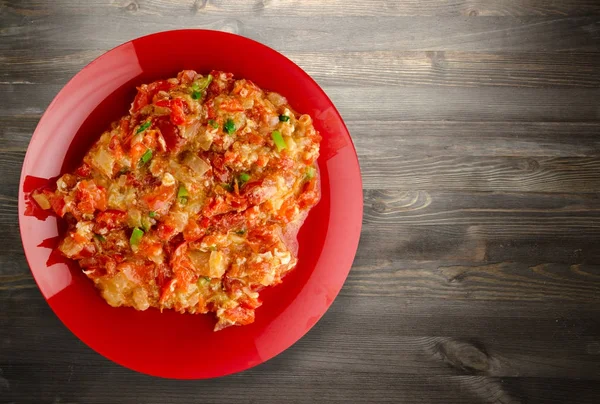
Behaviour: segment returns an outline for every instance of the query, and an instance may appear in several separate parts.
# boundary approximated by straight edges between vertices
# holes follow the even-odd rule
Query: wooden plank
[[[380,51],[378,52],[286,52],[285,54],[323,85],[353,86],[358,87],[374,86],[397,87],[420,86],[469,87],[503,86],[512,87],[585,87],[594,88],[599,86],[600,80],[597,73],[600,68],[600,54],[550,53],[529,52],[525,53],[454,52],[440,51],[418,52]]]
[[[433,256],[430,261],[421,261],[378,259],[373,255],[366,257],[363,251],[357,258],[344,288],[343,296],[388,296],[400,299],[429,298],[452,306],[460,302],[477,302],[488,306],[496,302],[536,302],[560,304],[567,302],[585,304],[592,302],[600,303],[600,265],[580,264],[569,265],[556,263],[547,263],[532,265],[508,261],[496,263],[457,263],[436,261]],[[11,260],[19,262],[18,272],[13,274],[9,268],[3,268],[0,274],[0,290],[7,293],[21,290],[37,288],[22,257],[14,253]]]
[[[591,0],[530,0],[352,1],[96,0],[83,3],[70,0],[5,0],[0,8],[0,170],[0,403],[43,402],[66,403],[284,402],[480,403],[600,403],[600,158],[600,74],[600,2]],[[45,302],[32,278],[21,247],[16,211],[18,180],[25,149],[42,112],[64,83],[87,63],[114,45],[148,33],[189,27],[217,29],[242,34],[272,46],[299,64],[325,88],[346,120],[359,154],[365,189],[363,231],[354,266],[337,300],[314,328],[286,352],[255,369],[221,379],[186,382],[153,378],[122,368],[90,350],[64,327]]]
[[[376,227],[389,226],[399,229],[407,227],[433,227],[441,233],[449,235],[464,234],[464,229],[471,227],[471,232],[476,236],[502,238],[523,235],[527,236],[539,234],[543,230],[546,235],[569,237],[570,230],[576,235],[583,232],[590,236],[600,235],[600,199],[597,194],[581,195],[570,195],[485,193],[445,192],[439,190],[428,191],[400,191],[396,190],[384,191],[367,191],[365,198],[364,223]]]
[[[421,296],[429,299],[428,312],[419,304],[404,303],[411,297],[398,298],[382,297],[359,300],[354,296],[342,295],[314,329],[282,357],[289,357],[294,372],[334,372],[342,369],[348,372],[370,372],[384,374],[452,375],[471,374],[504,377],[516,376],[529,377],[578,378],[596,380],[600,378],[600,364],[595,356],[598,344],[594,334],[599,330],[598,311],[589,311],[590,304],[581,306],[581,315],[564,317],[568,310],[543,310],[543,304],[477,302],[480,309],[462,314],[468,303],[438,301],[432,296]],[[18,365],[22,364],[38,368],[47,363],[80,365],[101,359],[80,342],[75,343],[75,337],[63,326],[39,296],[25,300],[16,297],[1,301],[8,310],[0,315],[0,323],[8,326],[0,328],[0,336],[4,342],[3,360]],[[390,322],[381,324],[382,319],[371,312],[376,306],[385,311]],[[537,330],[535,336],[523,336],[523,329]],[[349,330],[355,330],[360,323],[364,331],[352,332],[353,338],[348,338]],[[76,352],[81,354],[68,359],[60,356],[61,352],[68,355]],[[360,346],[361,350],[350,356],[354,346]],[[547,356],[547,350],[553,350],[553,356]],[[40,346],[44,347],[44,354],[40,356]],[[13,295],[23,293],[17,289]],[[514,326],[522,327],[518,333]],[[568,305],[569,310],[577,306]],[[25,336],[23,330],[30,330]]]
[[[348,127],[359,156],[363,159],[375,157],[385,157],[391,154],[398,156],[428,156],[435,155],[458,156],[462,155],[481,156],[556,157],[587,157],[600,155],[600,123],[532,122],[515,123],[507,122],[459,122],[443,121],[439,122],[399,121],[348,121]],[[16,115],[0,118],[0,151],[10,151],[25,150],[40,118],[40,115]]]
[[[224,396],[236,401],[271,403],[291,402],[296,403],[338,403],[342,402],[365,403],[426,403],[439,404],[502,403],[513,404],[525,402],[535,404],[595,404],[599,398],[596,381],[526,378],[510,379],[479,376],[459,376],[381,375],[365,372],[298,372],[294,374],[280,372],[252,371],[222,379],[195,381],[162,380],[134,373],[105,362],[94,362],[82,365],[64,365],[57,369],[10,365],[4,368],[16,390],[7,397],[21,403],[24,399],[42,402],[48,397],[60,402],[103,403],[107,402],[160,404],[180,402],[184,403],[196,401],[201,391],[202,403],[222,403]],[[108,388],[116,379],[125,386],[137,386],[129,389]],[[26,385],[34,385],[33,390]]]
[[[511,0],[452,0],[430,1],[409,0],[400,2],[388,0],[372,0],[357,2],[350,2],[342,0],[331,0],[324,2],[317,0],[298,0],[282,2],[265,1],[223,0],[199,0],[195,1],[181,0],[121,0],[117,1],[97,0],[85,5],[68,0],[56,0],[51,3],[40,0],[29,0],[25,1],[9,0],[8,5],[13,11],[26,16],[55,12],[67,15],[85,15],[90,12],[106,14],[118,12],[125,14],[158,14],[167,17],[188,13],[211,15],[235,14],[241,16],[255,15],[279,17],[324,15],[333,16],[461,16],[549,16],[595,15],[600,14],[600,7],[597,2],[586,0],[531,0],[527,1]]]
[[[16,198],[19,186],[21,166],[25,155],[25,152],[21,150],[9,150],[0,152],[0,173],[4,173],[0,177],[0,190],[7,191],[1,194],[2,199],[9,200]],[[1,222],[4,219],[0,219]]]
[[[357,263],[375,259],[374,268],[393,266],[394,260],[430,261],[430,270],[434,272],[439,267],[468,264],[478,266],[516,262],[520,264],[519,271],[528,274],[538,265],[552,263],[566,264],[555,269],[569,275],[579,268],[571,265],[586,264],[600,265],[600,252],[598,234],[600,201],[597,194],[559,194],[472,193],[461,191],[367,190],[365,194],[364,222],[361,240],[357,254]]]
[[[528,402],[534,402],[552,404],[575,403],[590,404],[597,403],[600,399],[597,389],[589,382],[570,381],[551,383],[552,388],[548,386],[549,381],[542,378],[538,379],[528,379],[510,378],[501,380],[502,386],[508,391]]]
[[[600,78],[597,72],[600,67],[600,54],[580,53],[543,53],[537,52],[515,53],[461,52],[447,52],[443,51],[421,52],[380,51],[376,52],[307,52],[284,52],[286,56],[298,64],[321,84],[327,86],[350,86],[354,87],[375,86],[432,86],[465,87],[496,86],[542,88],[547,86],[594,88],[600,87]],[[34,53],[28,50],[20,49],[6,51],[0,57],[0,62],[6,67],[0,74],[0,82],[7,84],[34,84],[39,83],[64,84],[88,63],[102,54],[102,50],[81,50],[48,48],[39,50]]]
[[[372,159],[396,156],[400,158],[422,156],[487,156],[491,157],[506,156],[532,158],[552,156],[557,157],[575,157],[596,156],[600,155],[600,123],[592,122],[587,123],[547,122],[456,122],[449,121],[435,122],[404,121],[349,121],[347,125],[358,153],[362,161]],[[27,131],[35,124],[24,121],[21,129],[15,129],[15,138],[26,138]]]
[[[462,228],[464,232],[458,235],[459,228],[451,235],[439,232],[436,227],[428,226],[417,227],[413,226],[405,226],[400,228],[369,226],[365,225],[362,230],[361,241],[356,259],[368,259],[374,257],[393,257],[397,254],[405,260],[442,261],[465,263],[486,263],[517,262],[533,266],[543,263],[559,263],[571,265],[586,263],[596,265],[600,264],[600,253],[596,236],[589,236],[585,233],[576,234],[571,231],[567,237],[553,233],[545,235],[546,228],[540,228],[539,234],[525,235],[517,228],[513,237],[510,233],[503,237],[484,237],[476,234],[477,226]]]
[[[551,299],[538,301],[522,299],[517,302],[504,299],[479,300],[475,303],[465,299],[451,297],[444,299],[427,292],[421,294],[361,296],[357,288],[352,287],[350,279],[327,313],[313,330],[315,340],[324,337],[318,330],[335,335],[345,335],[356,331],[358,335],[419,337],[428,336],[439,336],[470,339],[499,337],[516,340],[525,337],[537,340],[544,336],[558,340],[597,336],[600,331],[599,327],[600,309],[596,298],[587,302]],[[25,328],[39,327],[56,329],[60,325],[31,279],[15,281],[24,287],[11,287],[0,290],[0,304],[7,309],[0,313],[0,322],[22,321]],[[39,332],[49,336],[60,331]],[[350,327],[349,322],[360,326],[360,330],[355,330],[355,326]]]
[[[599,16],[563,17],[450,17],[442,19],[438,17],[423,17],[353,16],[347,17],[323,16],[318,18],[295,16],[285,18],[253,15],[242,18],[232,14],[214,16],[199,14],[179,15],[175,18],[166,18],[158,13],[140,15],[117,11],[106,14],[99,13],[74,19],[52,12],[31,16],[18,14],[12,9],[7,9],[3,17],[4,28],[0,32],[0,50],[53,48],[58,49],[83,49],[90,50],[107,49],[132,39],[148,34],[171,29],[198,28],[218,30],[236,33],[256,40],[282,52],[301,51],[490,51],[522,52],[575,51],[585,52],[597,50],[600,33],[596,28]]]
[[[447,191],[496,192],[595,193],[600,191],[600,159],[593,157],[556,158],[552,157],[526,158],[520,157],[466,157],[452,156],[412,157],[404,155],[360,158],[364,189],[394,189],[404,191],[422,190],[427,191],[443,190]],[[0,152],[0,168],[5,170],[6,175],[0,178],[0,186],[7,190],[5,195],[14,197],[18,188],[20,167],[24,157],[24,151]]]
[[[594,301],[600,302],[600,265],[569,265],[552,263],[540,264],[532,266],[515,262],[453,264],[449,262],[429,261],[414,261],[382,259],[378,260],[372,256],[366,257],[362,254],[356,261],[346,287],[346,292],[354,295],[369,296],[387,295],[402,298],[421,297],[425,296],[443,301],[463,300],[468,301],[500,301],[519,302],[524,301],[553,302],[557,303],[565,301],[587,303]]]
[[[27,148],[32,135],[42,115],[12,115],[14,116],[0,117],[0,152],[4,153],[5,152],[25,151]]]
[[[452,156],[412,157],[387,156],[389,157],[361,159],[361,165],[363,184],[366,189],[437,190],[500,192],[510,192],[595,193],[600,191],[600,160],[594,157],[570,158],[550,157],[542,158],[504,157],[456,157]]]
[[[600,110],[596,106],[596,102],[600,97],[600,89],[569,89],[551,88],[537,89],[489,87],[468,88],[410,87],[403,88],[399,87],[386,88],[376,87],[368,87],[358,88],[333,86],[324,88],[346,121],[358,120],[429,121],[447,120],[452,121],[481,121],[528,122],[532,121],[549,122],[587,122],[600,120]]]
[[[587,89],[579,88],[546,88],[542,89],[487,87],[468,88],[454,87],[376,87],[324,86],[324,90],[330,97],[346,121],[414,121],[513,122],[600,122],[600,110],[596,105],[600,95],[600,88]],[[5,106],[0,112],[0,117],[7,117],[15,115],[40,115],[63,86],[52,84],[27,85],[23,84],[0,84],[0,89],[5,95],[7,100]]]

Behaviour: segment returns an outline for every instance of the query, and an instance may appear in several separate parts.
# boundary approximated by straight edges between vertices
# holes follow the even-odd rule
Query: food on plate
[[[314,127],[310,116],[297,114],[282,95],[260,89],[248,79],[235,79],[231,73],[215,71],[203,76],[191,70],[184,70],[175,77],[140,86],[128,114],[111,126],[90,149],[77,169],[60,177],[54,186],[34,191],[31,196],[42,209],[52,210],[66,221],[68,229],[58,248],[63,255],[76,261],[111,306],[130,306],[142,311],[152,307],[190,313],[214,312],[218,320],[214,330],[253,323],[256,309],[261,305],[258,292],[265,287],[275,285],[297,264],[297,233],[308,212],[320,198],[319,176],[316,164],[321,137]]]

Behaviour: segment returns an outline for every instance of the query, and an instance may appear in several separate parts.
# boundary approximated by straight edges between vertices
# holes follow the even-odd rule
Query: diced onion
[[[51,208],[51,205],[48,199],[44,194],[40,193],[34,193],[32,196],[33,198],[42,209],[47,210]]]
[[[222,277],[225,272],[227,268],[226,260],[222,252],[218,251],[212,251],[210,255],[209,263],[210,271],[210,276],[214,278],[218,278]]]
[[[184,158],[183,163],[189,167],[199,175],[203,175],[207,171],[210,169],[210,165],[196,155],[192,153],[188,153]]]
[[[198,122],[193,123],[185,128],[186,129],[182,131],[182,136],[187,139],[191,139],[196,136],[200,127],[200,122],[196,121]]]

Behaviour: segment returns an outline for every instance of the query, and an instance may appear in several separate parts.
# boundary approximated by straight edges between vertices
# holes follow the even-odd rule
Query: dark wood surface
[[[0,381],[0,403],[234,403],[391,402],[400,403],[600,403],[600,2],[593,0],[351,0],[255,1],[159,0],[0,0]],[[293,347],[265,364],[234,376],[204,381],[178,381],[153,378],[124,369],[90,350],[65,328],[48,307],[32,280],[20,243],[17,218],[17,191],[21,164],[32,132],[45,108],[69,78],[101,53],[123,42],[148,33],[184,27],[225,30],[257,39],[290,57],[316,79],[335,102],[348,125],[359,154],[365,189],[364,227],[356,260],[343,290],[323,319]]]

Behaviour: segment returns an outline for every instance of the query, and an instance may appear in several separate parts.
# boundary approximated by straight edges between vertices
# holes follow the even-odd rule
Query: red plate
[[[74,334],[94,350],[117,363],[140,372],[170,378],[210,378],[241,371],[264,362],[285,350],[305,334],[327,310],[340,290],[352,264],[360,235],[363,202],[359,164],[349,133],[335,107],[319,86],[300,68],[281,54],[255,41],[228,33],[200,30],[177,30],[150,35],[126,43],[106,53],[87,66],[72,79],[54,99],[40,121],[30,143],[22,169],[19,193],[19,214],[21,235],[26,256],[34,277],[42,293],[55,313]],[[257,310],[255,324],[212,332],[215,319],[212,315],[184,315],[171,311],[160,312],[154,308],[140,313],[130,308],[111,308],[77,266],[57,259],[51,252],[58,238],[60,224],[55,218],[32,215],[28,192],[64,172],[75,168],[87,150],[111,122],[126,114],[138,85],[174,76],[182,69],[193,69],[203,73],[215,69],[233,72],[237,78],[249,78],[262,88],[281,93],[298,112],[310,114],[323,137],[319,164],[322,183],[322,199],[310,213],[299,234],[299,265],[278,286],[265,289],[261,295],[265,303]]]

